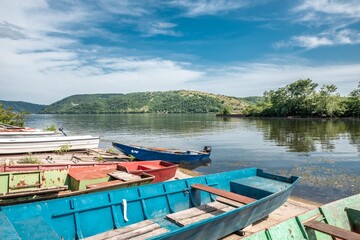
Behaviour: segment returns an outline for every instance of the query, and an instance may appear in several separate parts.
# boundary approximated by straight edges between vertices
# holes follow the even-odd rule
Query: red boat
[[[106,169],[121,170],[132,174],[139,175],[144,172],[154,176],[156,176],[152,183],[165,181],[174,177],[178,166],[179,165],[163,161],[142,161],[140,162],[125,162],[109,163],[75,164],[24,164],[5,166],[0,166],[0,172],[12,172],[42,170],[48,170],[65,169],[86,167],[95,166]]]
[[[118,164],[118,170],[122,170],[132,174],[139,175],[143,172],[147,173],[151,175],[155,176],[153,183],[157,182],[161,182],[165,181],[174,177],[178,166],[178,164],[176,164],[164,161],[156,160],[158,161],[150,161],[128,162],[122,162]]]

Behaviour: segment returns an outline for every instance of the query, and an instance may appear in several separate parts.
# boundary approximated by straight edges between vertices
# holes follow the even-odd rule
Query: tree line
[[[247,106],[244,111],[245,114],[249,116],[270,117],[287,117],[291,116],[308,117],[360,117],[360,82],[358,85],[347,97],[343,97],[337,92],[337,88],[334,84],[324,85],[318,90],[318,84],[309,79],[302,79],[275,90],[265,91],[263,95],[263,102]]]

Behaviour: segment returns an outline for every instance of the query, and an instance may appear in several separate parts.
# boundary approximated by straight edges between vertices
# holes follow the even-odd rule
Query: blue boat
[[[198,161],[204,159],[209,159],[211,151],[212,150],[210,146],[205,146],[203,150],[199,151],[189,150],[184,151],[182,150],[175,150],[163,148],[157,148],[129,145],[113,142],[112,145],[120,151],[127,155],[132,156],[139,160],[161,160],[174,163],[177,163],[193,161]]]
[[[110,191],[17,205],[0,207],[0,239],[81,239],[85,238],[90,239],[149,239],[217,239],[243,228],[268,215],[283,204],[288,198],[299,177],[292,177],[288,178],[266,173],[259,169],[253,168],[244,169],[184,179]]]

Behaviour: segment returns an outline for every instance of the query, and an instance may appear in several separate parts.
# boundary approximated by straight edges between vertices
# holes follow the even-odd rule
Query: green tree
[[[355,88],[350,94],[346,102],[347,109],[346,114],[347,116],[356,117],[360,117],[360,81],[356,90]]]
[[[0,123],[12,125],[22,127],[24,126],[26,117],[28,117],[29,113],[27,112],[15,112],[14,113],[13,108],[4,108],[3,104],[0,104]]]
[[[343,114],[345,110],[345,107],[342,100],[340,96],[337,92],[337,87],[333,84],[329,85],[324,85],[319,92],[316,97],[316,106],[315,113],[317,116],[324,117],[331,117],[344,115]]]

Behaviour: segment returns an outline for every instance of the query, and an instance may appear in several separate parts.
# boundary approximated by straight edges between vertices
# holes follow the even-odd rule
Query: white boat
[[[46,152],[58,151],[62,148],[66,148],[66,150],[78,150],[90,148],[97,148],[99,145],[99,137],[95,137],[88,135],[83,135],[81,136],[44,136],[21,138],[0,138],[0,154],[10,154],[23,153]]]
[[[43,130],[26,127],[19,127],[6,124],[0,124],[0,138],[4,138],[23,137],[28,137],[47,136],[60,136],[63,134],[62,133],[55,131],[43,131]]]
[[[34,131],[22,131],[14,132],[16,131],[9,132],[11,131],[0,131],[0,138],[15,138],[32,137],[36,137],[40,136],[44,137],[49,136],[62,136],[62,133],[53,131],[45,131],[38,130]]]

